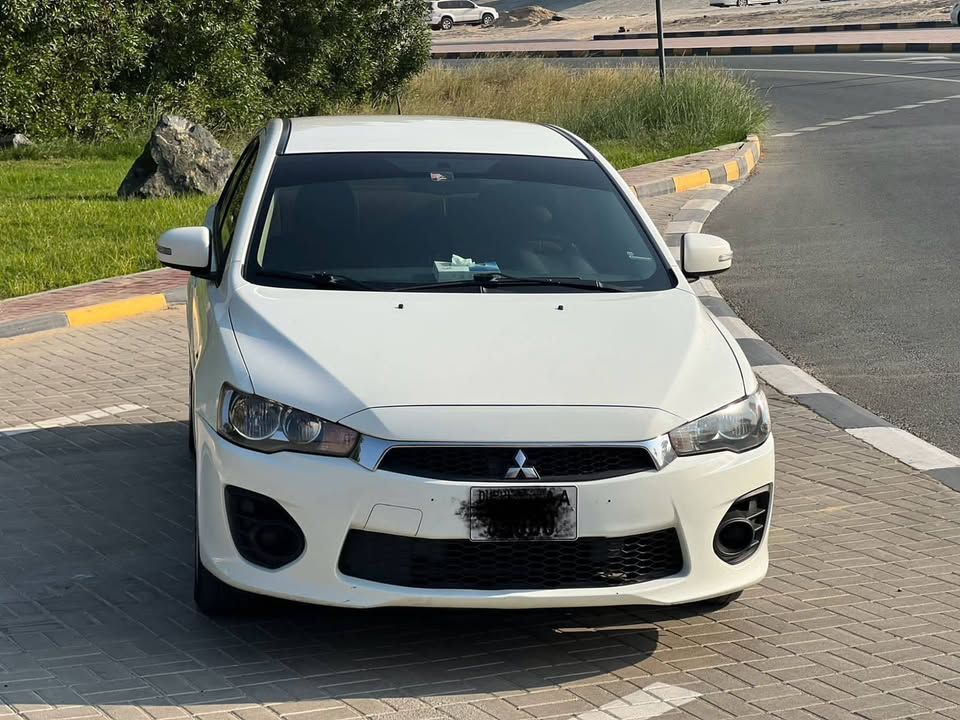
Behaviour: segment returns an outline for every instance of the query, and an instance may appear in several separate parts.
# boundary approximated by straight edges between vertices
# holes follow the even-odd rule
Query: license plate
[[[577,487],[475,487],[470,490],[469,518],[470,522],[470,539],[474,541],[522,541],[545,540],[572,540],[577,538]]]

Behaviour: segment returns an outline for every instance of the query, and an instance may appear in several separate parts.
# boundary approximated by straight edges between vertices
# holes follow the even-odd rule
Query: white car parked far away
[[[450,30],[455,24],[477,24],[487,27],[492,26],[500,16],[494,7],[481,6],[470,0],[435,0],[430,3],[430,15],[429,22],[430,26],[436,29]]]
[[[192,271],[188,294],[191,446],[195,449],[197,516],[195,599],[204,612],[222,611],[246,602],[248,592],[338,606],[524,607],[725,602],[766,575],[774,482],[774,449],[766,399],[738,343],[701,304],[688,281],[730,267],[731,247],[717,236],[685,234],[677,262],[620,175],[590,145],[561,128],[505,121],[406,117],[327,117],[271,121],[246,148],[204,226],[170,230],[156,244],[161,263]]]

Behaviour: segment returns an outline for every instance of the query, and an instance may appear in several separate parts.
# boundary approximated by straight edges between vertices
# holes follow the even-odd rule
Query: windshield
[[[390,290],[437,284],[437,289],[490,291],[492,283],[470,282],[497,275],[534,280],[527,283],[497,283],[496,292],[577,292],[592,284],[633,291],[663,290],[674,286],[673,277],[616,187],[595,162],[586,160],[500,155],[397,153],[338,153],[278,156],[260,211],[247,262],[246,277],[254,283],[283,286],[297,285],[296,275],[308,279],[336,277],[341,281],[310,283],[320,289]],[[587,283],[538,284],[537,279],[583,280]]]

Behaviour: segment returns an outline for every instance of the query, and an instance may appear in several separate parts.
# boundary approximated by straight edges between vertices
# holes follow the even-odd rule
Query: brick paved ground
[[[663,717],[821,719],[919,717],[960,718],[960,513],[954,492],[885,456],[786,399],[773,395],[772,408],[778,443],[778,488],[770,577],[729,608],[706,615],[693,610],[635,608],[544,612],[344,611],[276,605],[255,616],[214,623],[195,612],[191,600],[193,506],[191,464],[185,450],[186,368],[183,310],[178,309],[99,326],[0,341],[0,609],[0,717],[52,720],[92,717],[140,720],[202,716],[217,720],[343,720],[365,716],[385,720],[525,720],[579,716],[583,720],[631,720],[671,711]],[[679,195],[644,202],[661,227],[687,198]],[[12,435],[2,429],[29,423],[67,425]]]
[[[44,313],[68,310],[145,294],[161,293],[185,286],[187,274],[177,270],[164,268],[157,270],[106,279],[84,284],[7,300],[0,300],[0,322],[16,320]]]
[[[954,492],[857,441],[789,400],[772,397],[779,452],[778,491],[770,577],[730,608],[705,615],[694,610],[618,609],[549,612],[345,611],[278,606],[256,616],[215,623],[196,613],[190,602],[193,514],[191,465],[185,450],[186,372],[182,308],[105,325],[0,342],[0,426],[134,404],[147,408],[0,439],[0,714],[40,720],[106,716],[124,720],[204,715],[219,720],[268,720],[281,716],[336,720],[362,716],[390,720],[525,720],[582,714],[607,705],[608,713],[585,716],[590,720],[649,717],[653,703],[624,709],[609,704],[669,685],[679,699],[668,717],[833,718],[960,717],[960,513]]]

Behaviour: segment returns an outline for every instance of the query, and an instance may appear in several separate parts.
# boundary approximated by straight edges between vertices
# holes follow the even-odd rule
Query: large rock
[[[221,146],[208,130],[180,116],[164,115],[155,128],[141,155],[134,163],[121,184],[117,193],[120,198],[158,198],[198,194],[215,194],[221,191],[234,164],[233,155]]]
[[[21,133],[11,133],[7,134],[0,134],[0,149],[9,149],[30,146],[34,144],[27,136]]]

